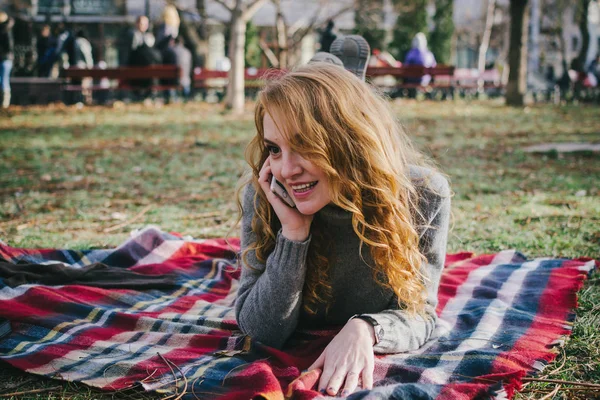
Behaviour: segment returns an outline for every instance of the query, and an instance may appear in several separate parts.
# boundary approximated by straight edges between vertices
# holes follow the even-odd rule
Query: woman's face
[[[280,132],[277,126],[284,126],[277,116],[272,117],[266,112],[263,121],[265,147],[269,152],[271,170],[276,179],[283,184],[286,190],[291,196],[299,212],[305,215],[311,215],[316,213],[331,202],[329,182],[323,171],[296,152],[292,151],[288,142]]]

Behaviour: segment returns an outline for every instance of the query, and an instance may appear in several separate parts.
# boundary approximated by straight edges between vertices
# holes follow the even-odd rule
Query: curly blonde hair
[[[263,120],[266,113],[282,116],[284,126],[279,128],[292,149],[321,169],[328,178],[332,203],[351,214],[353,230],[360,239],[360,257],[365,260],[363,253],[365,246],[370,251],[374,278],[380,286],[394,290],[400,307],[411,313],[421,313],[425,305],[424,277],[419,270],[425,259],[419,250],[419,237],[415,222],[418,211],[418,194],[409,176],[409,165],[423,165],[427,163],[422,154],[415,149],[395,118],[387,100],[367,84],[341,68],[327,63],[317,63],[300,67],[284,75],[269,80],[259,94],[255,112],[256,134],[246,149],[246,157],[252,172],[241,182],[240,189],[250,182],[255,187],[253,229],[258,239],[241,253],[244,261],[248,252],[254,251],[259,261],[264,262],[275,247],[276,234],[281,224],[258,183],[259,172],[269,154],[264,144]],[[303,308],[310,313],[315,313],[319,303],[327,303],[331,296],[329,277],[328,243],[335,239],[323,229],[317,213],[311,227],[312,240],[307,257],[308,268],[303,295]]]

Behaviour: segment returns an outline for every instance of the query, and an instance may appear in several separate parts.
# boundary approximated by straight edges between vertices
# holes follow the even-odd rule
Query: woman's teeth
[[[315,182],[313,182],[308,184],[304,184],[300,185],[292,186],[292,189],[297,192],[305,192],[309,190],[317,184],[316,180]]]

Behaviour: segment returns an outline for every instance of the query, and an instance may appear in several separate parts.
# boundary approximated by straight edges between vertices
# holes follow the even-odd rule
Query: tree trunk
[[[540,68],[540,45],[541,23],[542,22],[540,0],[530,0],[530,7],[529,34],[530,36],[528,42],[528,70],[530,77],[532,72],[542,72]]]
[[[288,41],[287,29],[283,14],[281,7],[281,0],[276,0],[277,13],[276,20],[277,37],[278,49],[278,58],[279,68],[287,68],[287,61],[288,45],[287,41]]]
[[[513,106],[520,106],[524,105],[524,98],[526,91],[527,57],[528,11],[528,0],[510,0],[510,16],[511,20],[510,29],[509,68],[510,68],[506,96],[506,104]]]
[[[557,35],[559,47],[561,58],[561,65],[568,70],[567,48],[565,42],[563,28],[561,24],[557,29]]]
[[[229,56],[231,63],[231,69],[229,73],[229,80],[227,88],[227,97],[226,106],[235,113],[242,113],[244,109],[244,85],[245,87],[244,77],[245,63],[244,50],[246,27],[246,22],[242,15],[241,10],[237,9],[233,11],[231,19],[231,27],[229,47]]]
[[[228,75],[229,80],[227,88],[226,107],[234,113],[242,113],[244,109],[245,96],[245,84],[244,80],[245,64],[245,48],[246,30],[247,24],[254,14],[267,0],[254,0],[245,4],[243,0],[236,0],[235,4],[235,8],[229,10],[231,14],[230,22],[229,54],[228,54],[231,64],[231,68]]]
[[[201,23],[199,29],[199,35],[202,40],[208,40],[208,26],[207,22],[208,18],[208,15],[206,11],[205,0],[196,0],[196,6],[199,15],[201,19]]]
[[[485,70],[485,66],[486,56],[489,46],[490,39],[493,26],[495,6],[496,0],[488,0],[487,10],[484,31],[479,49],[478,62],[478,70],[479,74],[478,85],[478,89],[481,93],[483,90],[484,81],[482,76]]]
[[[581,32],[582,40],[582,45],[579,54],[577,58],[577,63],[580,69],[580,72],[585,72],[587,66],[586,63],[590,40],[590,33],[588,27],[588,13],[590,2],[590,0],[580,0],[580,6],[579,27]]]

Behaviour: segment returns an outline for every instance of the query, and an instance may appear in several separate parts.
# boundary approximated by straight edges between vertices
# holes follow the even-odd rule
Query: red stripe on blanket
[[[78,302],[84,302],[88,304],[96,304],[97,302],[106,298],[109,292],[103,289],[73,285],[58,287],[51,287],[39,285],[28,288],[26,292],[10,300],[4,300],[0,302],[0,315],[12,320],[18,320],[26,322],[30,320],[34,321],[43,317],[61,312],[61,307],[66,301],[70,301],[74,299]]]
[[[5,245],[0,243],[0,257],[4,258],[7,260],[14,260],[26,255],[34,254],[37,255],[41,255],[55,253],[57,249],[29,249],[17,248]]]
[[[219,397],[219,400],[257,399],[280,400],[284,399],[282,388],[276,376],[277,375],[282,375],[282,371],[274,371],[271,365],[264,362],[255,362],[248,367],[230,375],[227,380],[228,393]],[[299,375],[296,369],[295,376]],[[290,380],[294,378],[290,377]]]
[[[444,263],[446,268],[452,265],[457,262],[466,260],[472,258],[475,254],[471,252],[460,252],[459,253],[447,254],[446,256],[445,263]]]

